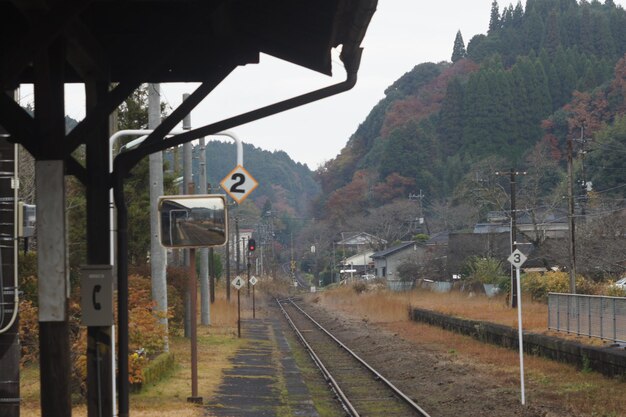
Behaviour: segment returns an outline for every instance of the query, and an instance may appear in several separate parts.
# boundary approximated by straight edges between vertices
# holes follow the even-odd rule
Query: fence
[[[549,293],[548,306],[548,328],[552,330],[563,331],[576,334],[596,337],[626,343],[626,298],[556,293]]]

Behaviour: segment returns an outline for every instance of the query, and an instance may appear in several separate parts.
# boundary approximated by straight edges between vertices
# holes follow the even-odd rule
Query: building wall
[[[408,247],[398,252],[389,255],[381,259],[375,259],[376,277],[385,277],[389,279],[399,279],[397,272],[397,268],[404,263],[409,261],[418,263],[424,261],[425,253],[424,247],[416,244]]]
[[[452,233],[449,235],[447,260],[449,273],[456,274],[460,271],[466,258],[472,256],[493,257],[505,260],[510,256],[511,247],[510,238],[510,234],[508,233],[487,233],[483,234],[465,233]]]

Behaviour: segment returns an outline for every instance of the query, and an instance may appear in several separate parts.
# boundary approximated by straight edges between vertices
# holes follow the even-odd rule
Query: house
[[[374,263],[371,258],[375,251],[369,250],[358,253],[343,260],[340,270],[348,269],[352,269],[356,270],[355,275],[359,276],[365,274],[371,273],[374,268]]]
[[[387,244],[387,241],[365,232],[341,232],[342,239],[334,244],[343,250],[351,252],[363,252],[364,250],[382,247]]]
[[[403,242],[384,250],[373,253],[371,257],[374,260],[375,274],[377,278],[396,279],[397,273],[397,268],[402,264],[410,261],[413,262],[419,257],[418,252],[418,245],[422,251],[421,245],[412,241],[408,242]]]
[[[389,280],[400,280],[397,271],[399,266],[405,263],[412,263],[418,265],[425,270],[428,267],[432,267],[430,273],[440,274],[444,272],[438,269],[445,269],[445,261],[448,243],[448,232],[441,232],[434,235],[426,242],[418,242],[412,241],[404,242],[384,250],[376,252],[372,255],[376,277],[385,278]],[[435,267],[439,262],[442,266],[442,268]]]

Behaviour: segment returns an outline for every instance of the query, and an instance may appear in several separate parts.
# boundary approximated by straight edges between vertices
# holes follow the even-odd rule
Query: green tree
[[[454,63],[461,59],[465,58],[466,54],[466,50],[462,35],[460,29],[457,33],[455,38],[451,60]]]
[[[587,166],[588,171],[595,190],[607,190],[610,194],[624,196],[626,193],[623,186],[624,182],[623,171],[624,173],[624,155],[626,155],[626,116],[623,115],[616,118],[613,124],[600,131],[596,136],[593,147],[594,151],[589,154]]]
[[[492,34],[501,28],[501,21],[498,3],[497,4],[497,0],[492,1],[490,17],[489,25],[488,34]]]
[[[439,113],[438,132],[444,155],[454,155],[462,144],[463,134],[464,108],[464,89],[458,77],[450,81],[447,86],[446,94]]]
[[[146,263],[150,247],[150,228],[149,167],[148,158],[144,158],[134,167],[129,178],[125,182],[124,188],[128,210],[128,233],[130,237],[128,244],[129,248],[128,253],[131,264],[140,265]],[[118,109],[118,129],[148,129],[148,85],[144,84],[130,95]],[[173,180],[172,175],[164,175],[164,187],[170,187]],[[163,103],[160,111],[165,112]]]

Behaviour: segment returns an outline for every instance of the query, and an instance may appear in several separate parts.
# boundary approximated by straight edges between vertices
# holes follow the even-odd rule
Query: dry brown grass
[[[210,398],[220,384],[224,370],[230,367],[229,359],[244,341],[236,338],[237,324],[237,314],[236,291],[232,295],[231,303],[227,302],[224,290],[216,292],[216,301],[211,308],[211,326],[198,326],[198,394],[206,399]],[[180,336],[171,336],[170,341],[170,349],[176,356],[177,367],[167,379],[156,384],[144,387],[141,392],[130,396],[130,407],[133,416],[144,417],[156,417],[173,414],[177,417],[197,417],[203,415],[204,410],[200,407],[187,402],[187,397],[191,395],[190,341]],[[35,365],[21,370],[21,393],[23,401],[20,411],[22,417],[35,417],[41,414],[39,403],[39,370]],[[86,406],[77,404],[72,411],[72,415],[82,417],[87,415]],[[248,317],[247,308],[242,308],[242,318]],[[242,292],[242,302],[247,302]]]
[[[444,352],[453,360],[468,364],[493,375],[504,384],[514,386],[519,383],[519,357],[516,351],[485,344],[474,339],[435,327],[409,321],[407,311],[409,306],[432,310],[460,317],[489,321],[517,327],[517,311],[506,306],[504,298],[489,299],[483,296],[469,298],[459,293],[440,294],[423,291],[414,291],[407,293],[393,293],[381,290],[358,294],[348,286],[311,296],[321,305],[330,309],[342,311],[351,316],[384,326],[418,345]],[[623,399],[623,392],[626,387],[625,379],[608,378],[593,372],[585,372],[570,366],[530,355],[525,355],[525,365],[527,385],[527,399],[529,404],[547,401],[569,404],[577,415],[613,417],[626,416],[626,403]],[[547,309],[545,305],[522,300],[524,329],[546,333]]]
[[[392,292],[384,290],[371,291],[358,294],[349,286],[322,293],[319,298],[322,305],[352,313],[362,313],[372,322],[409,321],[408,312],[410,307],[421,308],[463,318],[488,321],[513,327],[517,327],[517,310],[509,308],[503,295],[491,298],[483,296],[471,296],[458,292],[453,292],[441,294],[423,290],[415,290],[408,292]],[[524,297],[522,301],[523,328],[530,331],[541,332],[545,331],[547,326],[547,304],[534,302]]]

